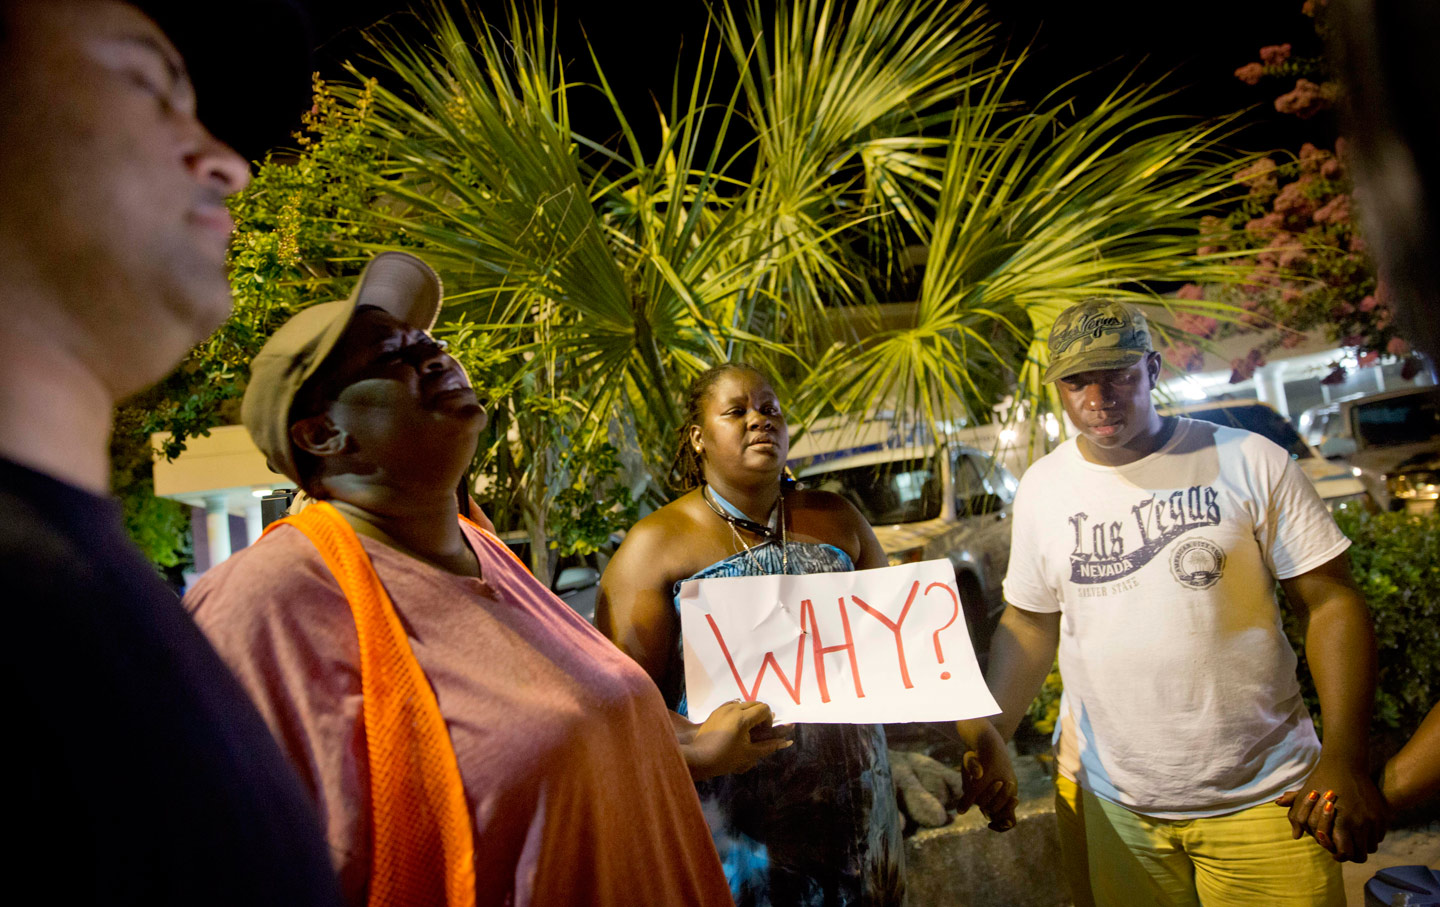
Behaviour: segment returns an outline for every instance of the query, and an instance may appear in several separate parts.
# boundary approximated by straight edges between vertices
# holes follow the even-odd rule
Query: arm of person
[[[858,556],[853,560],[858,570],[888,567],[889,559],[869,523],[850,502],[841,498],[842,502],[853,520]]]
[[[283,527],[257,551],[255,545],[208,571],[187,594],[183,604],[252,700],[317,807],[346,903],[362,902],[370,868],[368,795],[354,769],[367,760],[364,731],[358,718],[362,691],[354,615],[327,567],[308,556],[308,541],[293,545],[295,529]],[[303,617],[297,617],[296,602],[304,602]]]
[[[679,620],[669,594],[674,581],[668,564],[669,537],[656,526],[642,523],[633,528],[607,566],[597,594],[596,627],[648,673],[658,685],[662,685],[681,632]],[[731,702],[720,707],[699,725],[672,711],[671,720],[680,749],[694,780],[747,771],[765,756],[791,745],[788,728],[773,728],[770,707],[758,702]]]
[[[889,567],[888,557],[867,520],[851,502],[841,495],[826,491],[814,490],[796,490],[787,500],[787,507],[791,507],[792,531],[842,549],[857,570]]]
[[[1387,809],[1383,797],[1368,773],[1368,737],[1376,683],[1376,644],[1367,607],[1350,574],[1347,556],[1343,553],[1312,570],[1281,581],[1287,600],[1306,624],[1305,652],[1320,700],[1324,735],[1320,760],[1291,805],[1289,815],[1294,836],[1320,831],[1316,839],[1339,860],[1362,862],[1376,850],[1386,831]],[[1323,830],[1333,820],[1333,834]]]
[[[1440,704],[1431,710],[1413,736],[1400,751],[1386,764],[1382,773],[1381,790],[1391,809],[1398,811],[1421,805],[1440,794]]]
[[[672,656],[680,636],[680,622],[670,595],[669,545],[664,532],[643,521],[630,530],[603,572],[596,599],[595,627],[641,667],[664,689]]]
[[[1030,611],[1008,604],[994,635],[990,649],[987,683],[1002,712],[990,718],[969,719],[956,723],[959,734],[968,751],[963,766],[968,786],[960,804],[962,812],[977,804],[989,819],[991,828],[1002,831],[1014,827],[1014,808],[1018,803],[1018,783],[1005,744],[1013,735],[1030,704],[1040,689],[1053,661],[1059,642],[1061,613]]]

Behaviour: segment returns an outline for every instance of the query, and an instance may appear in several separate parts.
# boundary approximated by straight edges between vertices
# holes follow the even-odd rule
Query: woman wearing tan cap
[[[372,261],[349,299],[311,307],[280,328],[256,358],[242,411],[245,424],[276,470],[296,481],[318,503],[272,527],[260,541],[204,575],[185,603],[249,692],[316,799],[345,894],[351,904],[729,904],[728,891],[662,699],[647,675],[534,579],[496,538],[458,515],[455,491],[486,417],[461,367],[428,335],[442,295],[436,274],[413,256],[388,252]]]

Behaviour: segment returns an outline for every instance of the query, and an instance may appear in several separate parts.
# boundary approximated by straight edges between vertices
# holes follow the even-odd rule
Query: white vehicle
[[[791,459],[792,470],[803,487],[832,491],[851,501],[871,525],[891,564],[943,558],[952,562],[976,653],[983,653],[1003,607],[1001,584],[1008,566],[1012,502],[1018,484],[1013,475],[980,450],[963,446],[906,445],[890,447],[880,442]]]
[[[1332,510],[1341,504],[1351,502],[1372,507],[1368,490],[1349,466],[1329,462],[1307,443],[1283,416],[1268,404],[1253,400],[1231,400],[1199,403],[1176,407],[1164,407],[1159,411],[1164,415],[1182,415],[1189,418],[1245,429],[1264,436],[1287,451],[1314,486],[1327,507]]]
[[[1346,399],[1305,410],[1300,419],[1301,431],[1318,448],[1321,455],[1336,460],[1356,473],[1381,509],[1421,512],[1433,510],[1440,495],[1440,387],[1424,386]]]

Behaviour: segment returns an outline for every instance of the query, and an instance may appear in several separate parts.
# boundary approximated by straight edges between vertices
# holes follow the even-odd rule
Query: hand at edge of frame
[[[1285,793],[1274,802],[1287,808],[1293,839],[1309,833],[1338,862],[1351,861],[1364,864],[1384,838],[1388,825],[1388,807],[1376,785],[1365,773],[1326,759],[1323,749],[1320,762],[1302,785]]]

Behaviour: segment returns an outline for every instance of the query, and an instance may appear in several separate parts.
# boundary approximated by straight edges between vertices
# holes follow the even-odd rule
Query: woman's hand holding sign
[[[694,780],[748,771],[766,756],[791,745],[792,726],[772,726],[773,716],[769,707],[761,702],[736,700],[726,703],[715,710],[695,731],[688,743],[681,743]]]

